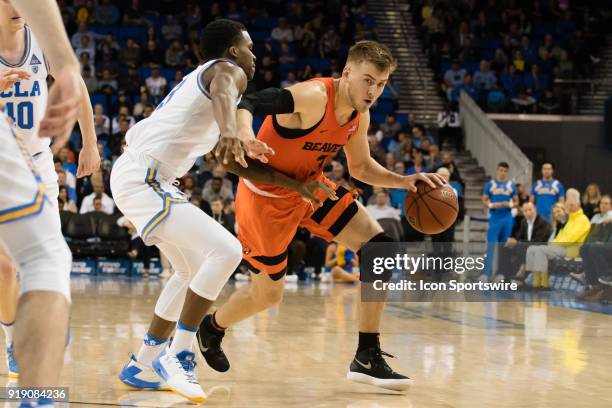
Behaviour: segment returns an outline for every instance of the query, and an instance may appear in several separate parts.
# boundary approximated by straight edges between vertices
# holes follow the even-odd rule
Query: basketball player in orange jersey
[[[327,186],[317,192],[323,204],[316,208],[288,186],[266,184],[241,178],[236,199],[236,212],[239,238],[243,246],[243,255],[252,273],[251,286],[237,291],[212,315],[208,315],[201,324],[198,339],[201,351],[208,364],[217,371],[229,370],[229,363],[220,345],[225,329],[280,302],[283,295],[288,246],[298,227],[302,226],[328,241],[337,241],[357,253],[365,242],[392,242],[379,225],[345,188],[337,186],[323,176],[322,169],[343,147],[351,176],[368,184],[388,188],[402,188],[416,191],[415,184],[419,179],[433,186],[446,184],[437,174],[398,175],[385,169],[371,157],[367,140],[367,130],[369,126],[369,109],[381,94],[396,64],[388,48],[373,41],[362,41],[351,47],[341,78],[318,78],[283,89],[268,89],[243,97],[238,113],[238,130],[244,143],[255,137],[252,130],[253,113],[267,116],[257,137],[275,151],[267,163],[273,169],[300,182],[319,181],[333,188],[336,194],[329,194]],[[384,303],[362,302],[360,306],[358,349],[346,377],[351,380],[395,390],[406,390],[412,382],[409,378],[393,371],[387,364],[379,343],[379,330]],[[223,163],[233,172],[247,178],[247,172],[232,163]],[[251,161],[249,166],[265,166]]]

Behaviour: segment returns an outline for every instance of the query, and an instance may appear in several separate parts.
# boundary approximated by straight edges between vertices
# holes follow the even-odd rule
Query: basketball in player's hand
[[[441,233],[454,224],[458,214],[458,199],[454,189],[448,184],[434,188],[422,181],[416,182],[417,192],[409,192],[404,202],[404,207],[406,219],[414,229],[428,235]]]

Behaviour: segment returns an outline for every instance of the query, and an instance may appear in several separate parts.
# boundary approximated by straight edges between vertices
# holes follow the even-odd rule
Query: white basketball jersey
[[[30,73],[30,79],[17,82],[9,89],[0,94],[0,102],[4,103],[6,113],[12,120],[16,132],[22,139],[31,154],[35,154],[46,150],[50,144],[50,138],[42,139],[38,137],[39,124],[43,117],[47,106],[48,92],[47,81],[48,71],[43,51],[30,28],[26,25],[24,29],[25,47],[23,56],[17,64],[11,64],[0,55],[0,70],[11,68],[20,68]]]
[[[158,106],[151,116],[139,122],[128,131],[126,138],[128,149],[148,155],[172,169],[173,177],[182,177],[194,164],[197,158],[210,152],[218,142],[220,131],[213,114],[212,103],[202,79],[202,73],[217,62],[233,62],[223,59],[217,59],[208,62],[198,67],[184,78],[166,97]]]

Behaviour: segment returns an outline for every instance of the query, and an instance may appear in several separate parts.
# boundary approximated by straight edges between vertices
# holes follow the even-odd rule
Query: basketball
[[[455,221],[457,217],[459,208],[457,195],[452,187],[448,184],[440,187],[434,188],[430,187],[427,183],[420,181],[416,183],[417,189],[415,193],[410,192],[407,196],[404,203],[405,214],[406,218],[412,227],[418,231],[429,235],[441,233],[450,227]]]

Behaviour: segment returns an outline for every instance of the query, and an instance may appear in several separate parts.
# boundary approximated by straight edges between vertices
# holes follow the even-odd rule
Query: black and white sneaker
[[[375,347],[373,347],[357,353],[350,366],[347,378],[352,381],[368,384],[387,389],[398,391],[404,391],[410,388],[413,380],[392,370],[385,360],[383,356],[395,357]]]
[[[211,324],[212,315],[207,315],[203,320],[196,335],[199,349],[207,364],[213,369],[220,372],[224,372],[230,369],[230,364],[226,356],[221,347],[221,343],[225,333],[218,334],[220,333],[212,330],[212,322]]]

